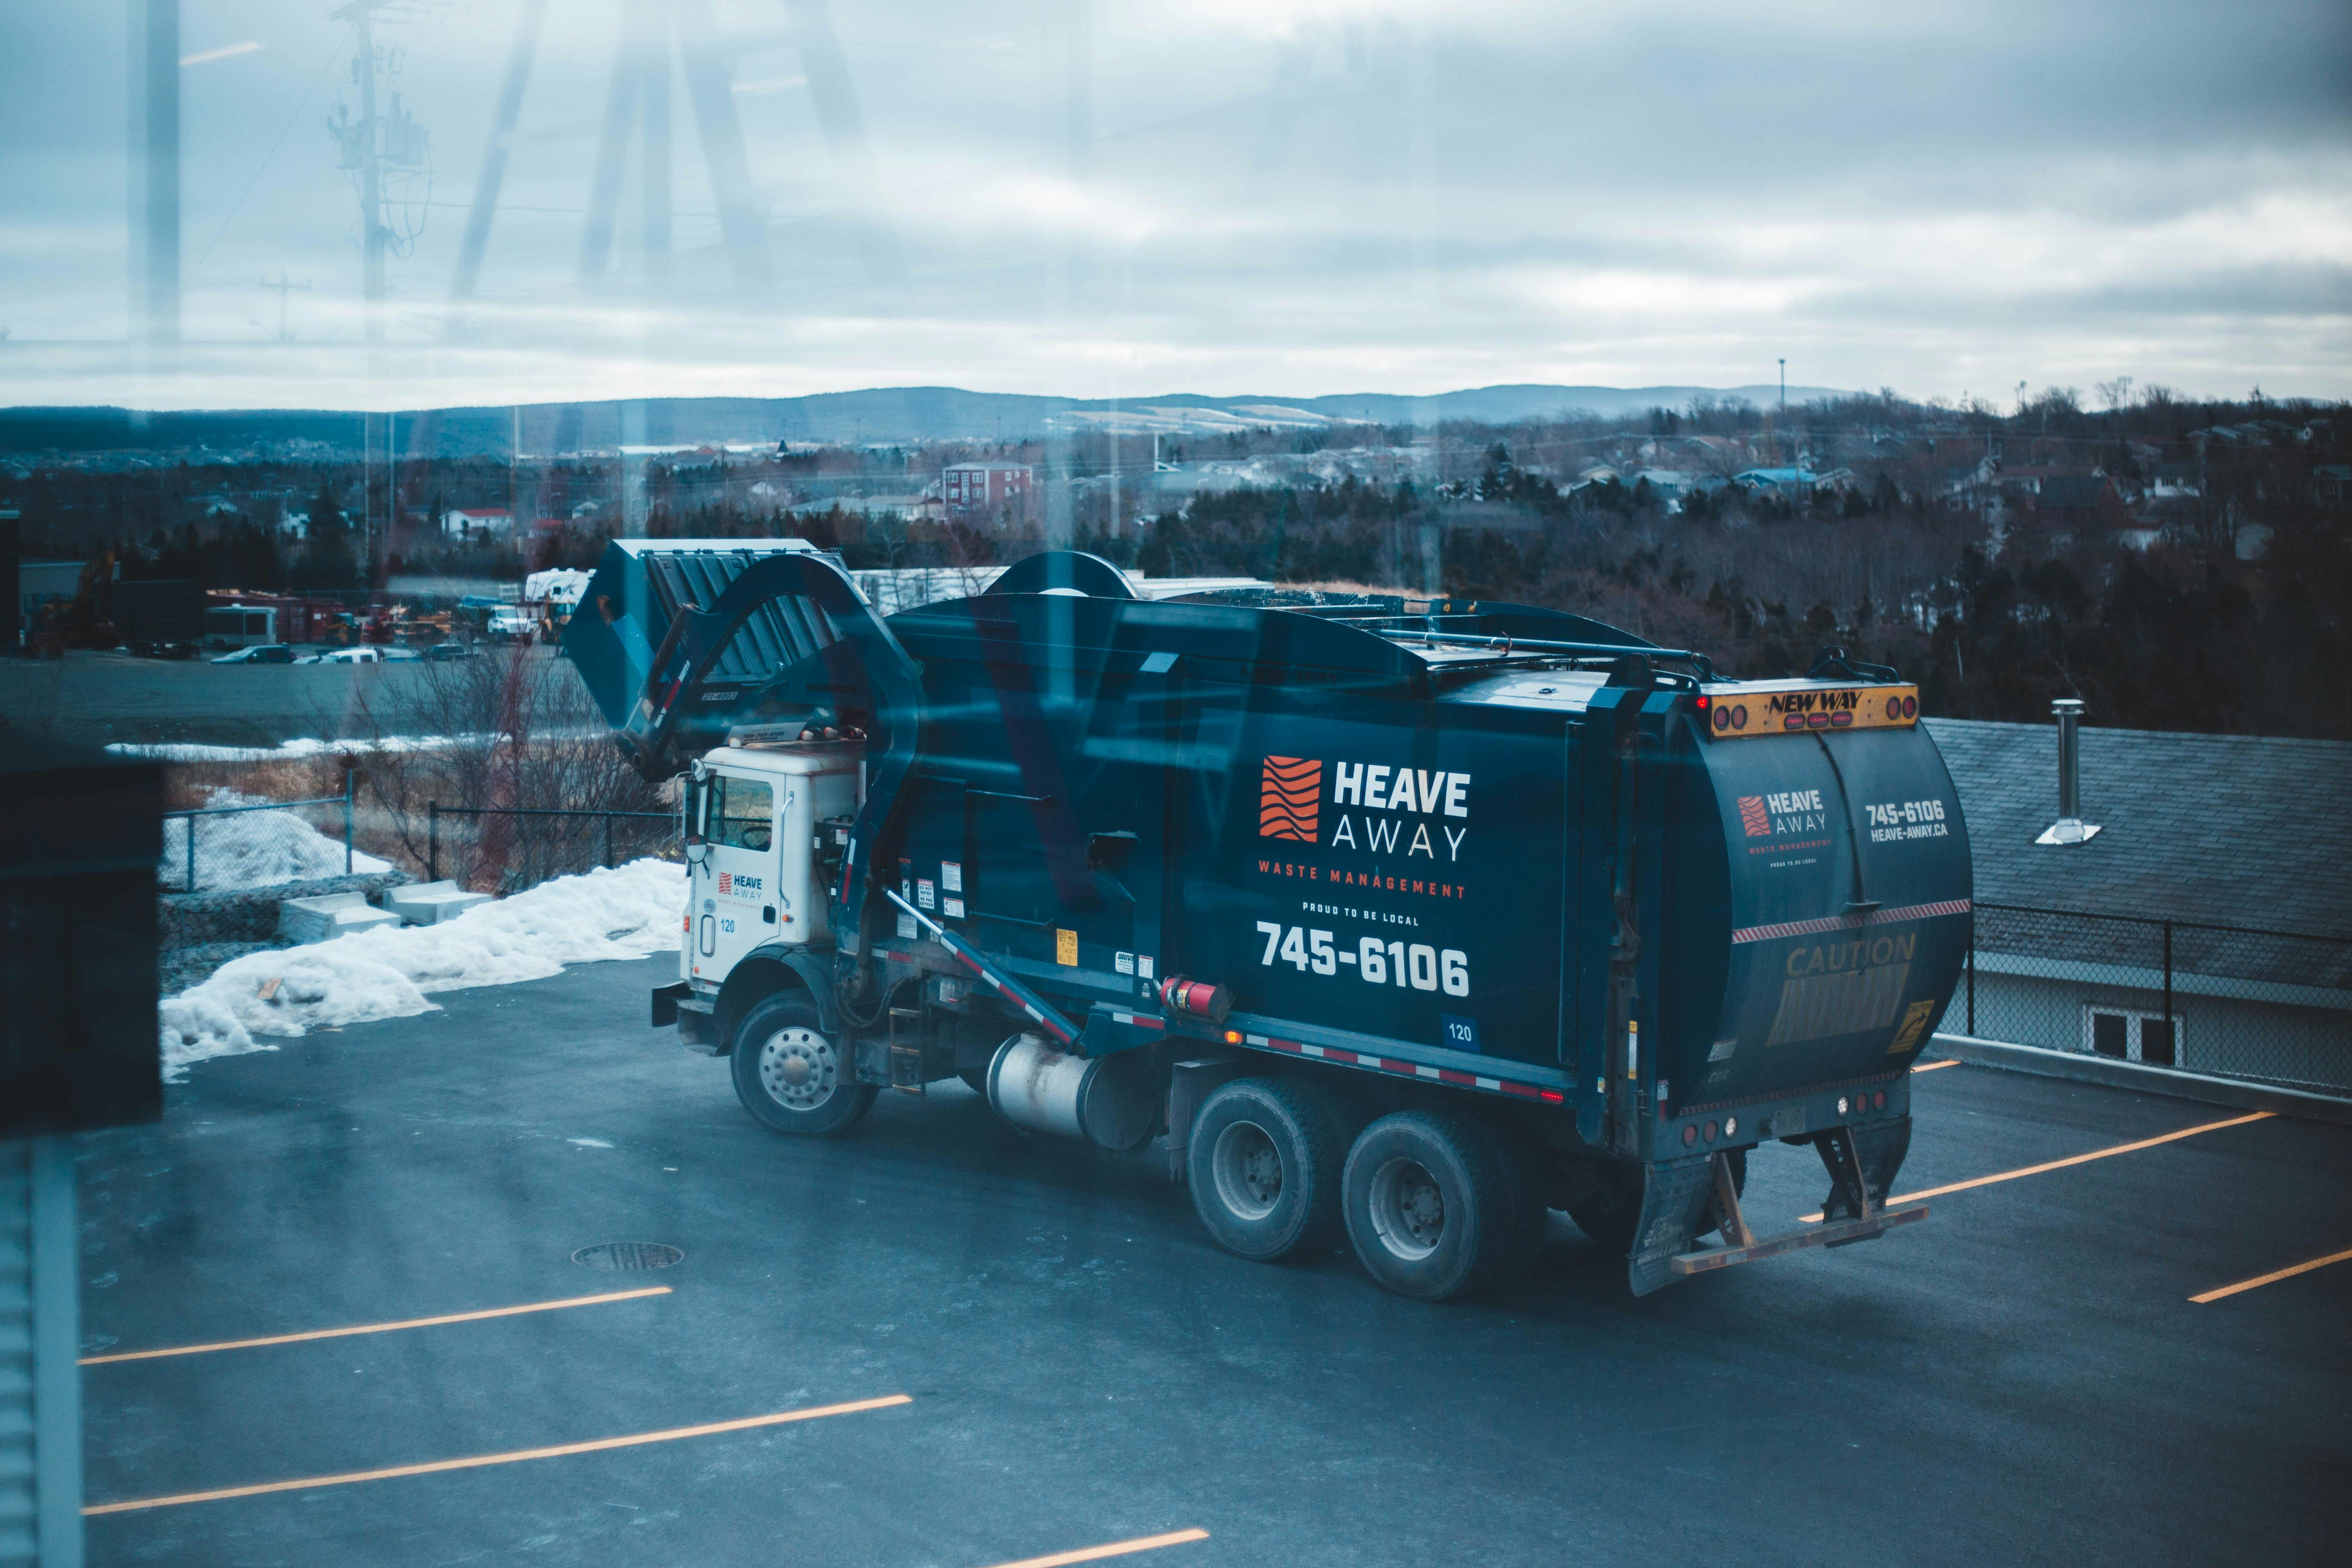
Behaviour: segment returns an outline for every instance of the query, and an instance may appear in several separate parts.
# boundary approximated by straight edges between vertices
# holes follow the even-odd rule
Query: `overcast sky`
[[[383,79],[430,136],[427,167],[395,181],[384,353],[363,348],[360,204],[326,121],[355,98],[353,32],[323,0],[184,0],[184,349],[143,370],[129,353],[125,5],[0,6],[0,402],[392,406],[670,394],[785,395],[909,383],[1071,395],[1420,393],[1505,382],[1737,384],[1772,381],[1783,355],[1792,382],[2012,403],[2018,382],[2082,387],[2125,374],[2197,394],[2352,395],[2352,6],[2131,0],[1616,5],[1198,0],[891,0],[830,8],[849,94],[828,97],[827,51],[795,47],[824,11],[776,0],[653,0],[690,40],[701,15],[734,41],[727,89],[697,97],[672,67],[674,258],[667,289],[647,284],[640,163],[628,163],[607,274],[583,280],[580,261],[623,0],[550,0],[474,301],[451,335],[451,287],[523,0],[413,0],[387,7],[376,29]],[[698,124],[724,98],[740,123],[772,284],[742,288]],[[272,342],[282,273],[293,345]]]

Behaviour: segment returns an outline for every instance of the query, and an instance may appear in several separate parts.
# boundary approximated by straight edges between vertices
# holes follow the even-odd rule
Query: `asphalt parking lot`
[[[175,742],[265,748],[296,737],[342,737],[370,733],[367,708],[394,721],[414,700],[408,694],[428,679],[424,663],[214,666],[209,655],[192,660],[145,659],[122,651],[73,651],[61,659],[0,659],[0,710],[12,732],[47,734],[89,744]]]
[[[1216,1251],[1160,1160],[1024,1139],[958,1085],[884,1101],[844,1140],[784,1142],[740,1111],[723,1067],[642,1026],[646,988],[674,971],[658,958],[439,998],[446,1010],[195,1066],[160,1125],[88,1137],[81,1151],[85,1355],[99,1357],[661,1290],[509,1315],[87,1365],[84,1374],[89,1552],[93,1563],[802,1563],[822,1568],[978,1568],[1154,1540],[1121,1559],[1166,1568],[1377,1563],[2339,1562],[2351,1516],[2350,1262],[2198,1303],[2189,1298],[2352,1247],[2352,1131],[1958,1066],[1922,1075],[1904,1192],[1915,1193],[2205,1127],[2190,1135],[1933,1197],[1930,1219],[1873,1245],[1798,1255],[1687,1282],[1641,1301],[1563,1217],[1538,1268],[1499,1295],[1443,1307],[1382,1294],[1347,1255],[1263,1267]],[[1816,1207],[1827,1184],[1811,1151],[1769,1148],[1751,1164],[1750,1218],[1775,1229]],[[658,1271],[595,1271],[571,1255],[604,1242],[666,1243],[685,1257]]]

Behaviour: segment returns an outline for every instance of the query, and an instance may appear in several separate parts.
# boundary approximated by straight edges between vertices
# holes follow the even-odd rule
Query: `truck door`
[[[705,981],[722,981],[743,953],[777,934],[778,780],[763,775],[721,769],[713,772],[707,785],[704,830],[709,848],[694,878],[694,928],[690,937],[689,976]]]

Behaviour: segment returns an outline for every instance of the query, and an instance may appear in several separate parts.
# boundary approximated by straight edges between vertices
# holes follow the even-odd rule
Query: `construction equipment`
[[[877,616],[837,566],[800,541],[615,542],[564,638],[628,757],[649,779],[688,774],[680,978],[653,994],[652,1020],[730,1063],[745,1107],[781,1132],[842,1132],[887,1088],[913,1092],[960,1077],[1020,1126],[1133,1150],[1165,1131],[1171,1167],[1219,1244],[1246,1258],[1284,1257],[1341,1225],[1381,1284],[1430,1299],[1479,1289],[1527,1265],[1554,1207],[1626,1258],[1633,1290],[1791,1249],[1872,1239],[1926,1213],[1885,1204],[1909,1141],[1909,1069],[1955,990],[1968,942],[1971,867],[1957,795],[1907,682],[1831,648],[1802,680],[1727,680],[1707,660],[1570,614],[1506,604],[1260,591],[1149,603],[1099,559],[1058,552],[1019,562],[982,595]],[[1769,1141],[1813,1146],[1832,1181],[1822,1224],[1759,1239],[1738,1206],[1748,1154]]]

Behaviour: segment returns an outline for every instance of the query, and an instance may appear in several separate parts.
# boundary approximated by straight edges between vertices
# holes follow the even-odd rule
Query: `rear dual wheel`
[[[1642,1168],[1637,1164],[1619,1163],[1606,1167],[1598,1191],[1569,1211],[1578,1226],[1611,1257],[1623,1257],[1631,1253],[1643,1198]],[[1726,1218],[1717,1197],[1712,1192],[1695,1226],[1692,1238],[1694,1244],[1720,1229]],[[1732,1171],[1735,1193],[1745,1195],[1746,1149],[1730,1150],[1727,1156]]]
[[[1368,1270],[1383,1288],[1424,1300],[1447,1300],[1503,1281],[1532,1263],[1544,1237],[1540,1153],[1532,1144],[1451,1112],[1417,1110],[1395,1112],[1372,1122],[1354,1142],[1343,1173],[1341,1208],[1354,1249]]]
[[[1338,1209],[1343,1143],[1325,1100],[1280,1078],[1260,1077],[1231,1080],[1212,1092],[1195,1115],[1187,1143],[1187,1181],[1196,1211],[1217,1245],[1243,1258],[1271,1261],[1289,1255],[1328,1235]]]

